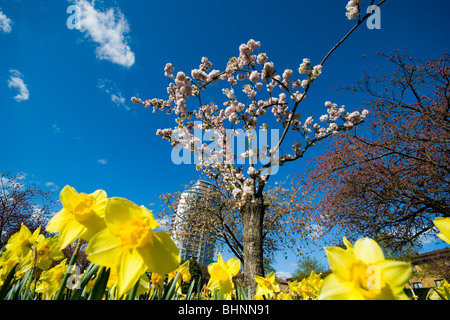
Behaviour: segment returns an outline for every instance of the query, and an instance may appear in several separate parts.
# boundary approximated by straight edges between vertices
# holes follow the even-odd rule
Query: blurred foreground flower
[[[450,286],[448,282],[446,280],[442,280],[439,286],[430,290],[428,299],[433,300],[450,300]]]
[[[152,232],[160,226],[155,220],[151,212],[143,206],[139,207],[129,200],[121,198],[110,198],[106,200],[105,218],[106,228],[94,235],[89,242],[86,251],[89,260],[96,265],[115,268],[119,279],[117,285],[119,296],[127,292],[136,283],[143,273],[147,270],[161,274],[166,274],[178,267],[180,262],[180,253],[170,236],[164,231]]]
[[[318,299],[321,300],[329,299],[334,300],[385,300],[408,299],[403,290],[405,286],[412,274],[412,269],[409,263],[396,261],[386,260],[380,247],[373,239],[364,238],[356,241],[353,247],[346,250],[338,247],[325,248],[327,257],[332,271],[332,273],[326,277],[320,290]]]
[[[82,193],[78,193],[73,187],[66,185],[62,190],[60,194],[60,200],[63,205],[63,209],[58,212],[48,223],[46,229],[49,232],[54,233],[59,232],[61,250],[80,237],[88,242],[93,235],[105,227],[103,219],[105,206],[106,192],[102,190],[98,190],[90,194]]]
[[[450,244],[450,218],[438,217],[433,222],[435,225],[441,232],[437,234],[438,237],[445,242]]]

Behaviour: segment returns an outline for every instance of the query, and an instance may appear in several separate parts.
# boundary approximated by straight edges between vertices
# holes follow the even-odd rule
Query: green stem
[[[138,280],[135,285],[134,285],[130,291],[128,297],[127,295],[127,300],[134,300],[136,296],[137,291],[139,286],[140,280]]]
[[[69,264],[66,273],[65,273],[61,283],[58,291],[53,299],[54,300],[61,300],[64,291],[66,286],[67,281],[72,269],[71,267],[74,265],[78,256],[79,251],[81,247],[82,241],[80,238],[78,238],[76,247],[74,252],[69,262]]]

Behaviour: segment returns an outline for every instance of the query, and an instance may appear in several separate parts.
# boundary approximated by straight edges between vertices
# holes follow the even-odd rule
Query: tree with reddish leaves
[[[22,223],[33,231],[40,227],[44,226],[47,222],[47,215],[53,211],[56,201],[52,192],[43,190],[33,183],[25,182],[25,176],[22,174],[11,175],[9,172],[0,174],[0,251],[11,235],[19,231]],[[45,229],[41,227],[41,232],[45,233]]]
[[[318,158],[313,159],[314,168],[307,177],[298,177],[310,191],[321,195],[316,215],[317,222],[326,233],[333,229],[339,237],[378,236],[379,240],[392,247],[400,249],[403,245],[412,243],[420,246],[420,236],[433,228],[433,219],[439,216],[450,217],[450,142],[449,81],[450,73],[448,53],[438,60],[420,61],[396,51],[389,54],[378,53],[396,68],[394,72],[384,76],[373,76],[366,72],[362,79],[351,85],[346,85],[340,88],[355,93],[360,93],[365,96],[370,115],[366,120],[367,125],[334,137],[334,142],[329,144],[329,151]]]

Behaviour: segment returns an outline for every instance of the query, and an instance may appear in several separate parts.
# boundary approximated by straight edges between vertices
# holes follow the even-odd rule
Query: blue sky
[[[208,57],[215,68],[223,69],[231,56],[238,56],[238,46],[252,38],[261,42],[260,53],[265,51],[278,70],[297,69],[303,58],[310,58],[313,64],[319,63],[326,53],[356,22],[345,18],[345,0],[311,1],[127,1],[123,0],[91,2],[80,0],[75,4],[92,9],[84,31],[68,28],[67,21],[72,13],[66,10],[75,1],[33,0],[0,0],[0,135],[2,148],[0,171],[25,172],[29,180],[38,183],[44,188],[58,192],[68,183],[81,192],[91,192],[99,188],[105,189],[109,196],[121,196],[143,205],[156,201],[156,197],[164,192],[174,192],[199,176],[193,165],[172,164],[170,143],[155,135],[156,129],[174,127],[173,119],[133,104],[129,98],[166,98],[166,80],[163,69],[167,62],[173,63],[176,71],[182,70],[189,74],[191,69],[197,68],[203,55]],[[324,111],[323,103],[328,100],[354,108],[362,106],[361,97],[330,90],[339,84],[361,78],[363,69],[385,68],[386,64],[375,55],[377,51],[389,52],[407,47],[411,56],[426,59],[439,58],[449,47],[447,20],[450,4],[447,0],[421,1],[387,1],[381,8],[381,29],[370,30],[364,24],[331,56],[324,66],[322,75],[312,87],[300,112],[305,115],[320,116]],[[303,169],[301,163],[291,163],[280,170],[273,180],[281,180]],[[293,252],[276,265],[278,271],[293,272],[296,259]],[[316,156],[322,149],[318,146],[306,156]],[[371,1],[362,1],[361,7],[364,11]],[[323,260],[323,251],[317,256]]]

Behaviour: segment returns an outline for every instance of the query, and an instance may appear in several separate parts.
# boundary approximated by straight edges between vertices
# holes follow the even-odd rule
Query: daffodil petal
[[[351,262],[355,259],[354,255],[349,251],[346,250],[339,247],[328,247],[324,249],[331,269],[333,273],[343,281],[350,281],[350,276],[348,267]]]
[[[352,292],[351,287],[345,285],[338,280],[334,274],[330,274],[324,279],[323,283],[319,292],[318,300],[347,300],[352,298]]]
[[[209,290],[219,290],[221,286],[221,284],[220,280],[211,278],[210,279],[207,285],[207,286]]]
[[[66,248],[69,244],[73,242],[82,235],[85,230],[86,230],[85,227],[80,224],[75,220],[73,219],[74,220],[70,220],[65,224],[64,224],[61,230],[59,235],[60,249],[62,249]]]
[[[107,199],[103,199],[96,202],[92,209],[96,214],[98,216],[102,218],[104,218],[105,214],[106,206],[107,203]]]
[[[442,232],[436,235],[445,242],[450,243],[450,218],[438,217],[433,222],[437,228]]]
[[[381,248],[374,239],[367,238],[363,238],[357,240],[354,245],[354,253],[357,258],[363,261],[368,264],[371,264],[385,259]]]
[[[146,270],[146,266],[142,257],[135,249],[131,249],[127,250],[122,250],[120,256],[120,262],[118,266],[118,284],[119,296],[129,291],[137,282],[141,276]]]
[[[180,254],[179,250],[171,238],[165,231],[159,231],[152,234],[152,240],[149,245],[137,248],[138,251],[142,256],[148,268],[151,272],[155,272],[159,274],[166,274],[177,268],[180,264]]]
[[[91,238],[86,249],[87,256],[89,261],[100,266],[104,266],[111,267],[117,264],[117,259],[121,252],[121,242],[119,238],[112,235],[108,229],[103,229]]]
[[[160,226],[156,221],[151,210],[149,210],[144,206],[139,207],[141,208],[144,215],[146,217],[149,219],[149,225],[151,229],[155,229],[160,227]]]
[[[343,241],[345,245],[347,248],[347,249],[352,250],[353,248],[353,247],[349,240],[345,237],[343,237]]]
[[[258,285],[263,286],[264,284],[265,278],[261,276],[256,275],[254,278]]]
[[[68,207],[71,199],[79,193],[72,187],[68,185],[67,185],[61,190],[60,194],[60,198],[61,202],[64,207]]]
[[[47,232],[53,233],[60,232],[65,225],[69,222],[73,220],[74,220],[74,216],[70,212],[63,208],[62,210],[61,210],[51,218],[47,224],[46,228]]]
[[[134,203],[124,198],[113,197],[108,199],[107,200],[105,212],[105,220],[107,225],[111,232],[115,234],[119,228],[128,222],[142,219],[142,209]]]
[[[227,265],[229,269],[232,276],[236,276],[239,271],[241,266],[241,263],[239,259],[237,258],[231,258],[227,261]]]
[[[107,195],[105,191],[100,189],[90,194],[89,195],[94,197],[96,202],[103,200],[107,198]]]
[[[275,282],[276,276],[274,272],[272,270],[272,272],[268,274],[266,278],[267,278],[267,281],[268,279],[270,283],[271,283]]]
[[[402,292],[404,288],[406,283],[408,282],[412,275],[412,268],[410,263],[403,262],[401,261],[386,260],[376,263],[380,268],[383,275],[387,284],[388,282],[391,288],[394,293]]]

